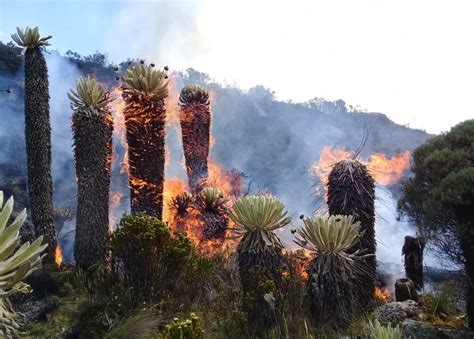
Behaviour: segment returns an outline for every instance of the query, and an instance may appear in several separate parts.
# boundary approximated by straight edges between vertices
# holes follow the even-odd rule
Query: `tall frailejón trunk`
[[[126,72],[123,78],[122,93],[125,103],[124,115],[128,148],[129,174],[129,184],[131,191],[131,212],[135,215],[142,212],[161,219],[163,210],[163,193],[165,162],[165,122],[166,118],[165,99],[168,95],[166,72],[154,69],[154,64],[146,66],[142,60],[141,64],[130,67]]]
[[[108,228],[110,176],[112,149],[112,134],[113,126],[111,112],[107,110],[103,115],[86,116],[77,111],[73,118],[72,123],[74,135],[74,145],[76,169],[78,188],[78,195],[75,242],[74,249],[76,263],[81,267],[87,268],[95,264],[105,262],[107,255],[107,249],[109,232]]]
[[[131,210],[133,215],[144,212],[150,215],[161,219],[163,207],[163,187],[165,164],[165,122],[166,114],[163,100],[155,100],[138,95],[126,93],[124,97],[126,104],[124,111],[128,147],[129,173],[129,183],[131,191]]]
[[[51,132],[49,108],[49,88],[47,66],[40,47],[26,48],[25,57],[25,132],[27,159],[28,189],[32,219],[37,236],[42,235],[48,246],[47,250],[49,260],[54,260],[54,255],[57,244],[57,238],[53,218],[53,187],[51,171]]]
[[[373,305],[375,293],[376,269],[376,262],[375,253],[376,249],[375,230],[375,207],[374,203],[375,197],[375,185],[374,180],[368,172],[366,166],[356,160],[345,160],[337,163],[331,171],[328,178],[327,191],[327,201],[330,215],[352,215],[356,221],[360,222],[360,230],[361,234],[360,241],[351,249],[354,252],[359,250],[366,254],[372,254],[372,256],[366,259],[363,264],[364,268],[364,272],[358,274],[355,280],[355,284],[358,306],[364,309]]]
[[[181,116],[180,120],[182,136],[183,148],[189,184],[192,193],[196,194],[203,188],[204,184],[208,177],[208,159],[210,147],[210,131],[211,119],[209,95],[201,86],[194,85],[184,87],[180,94]]]

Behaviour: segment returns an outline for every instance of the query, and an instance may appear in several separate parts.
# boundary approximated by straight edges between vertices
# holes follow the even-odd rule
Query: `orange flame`
[[[126,152],[121,160],[117,149],[117,145],[114,144],[112,155],[112,169],[115,163],[120,162],[120,176],[128,176],[128,154],[126,136],[126,128],[123,113],[125,106],[125,102],[122,97],[120,87],[114,87],[110,93],[110,97],[114,100],[110,103],[110,107],[114,122],[114,127],[113,132],[115,139],[119,140],[120,144]],[[121,187],[112,187],[109,199],[109,231],[113,230],[118,221],[117,212],[120,206],[124,193]]]
[[[174,197],[187,191],[187,184],[182,179],[176,178],[166,179],[164,183],[163,196],[163,218],[162,216],[163,221],[167,221],[172,228],[174,228],[174,217],[170,210],[170,205]]]
[[[294,250],[289,250],[287,249],[283,250],[284,255],[286,255],[288,260],[289,266],[293,267],[294,273],[299,276],[302,282],[306,283],[308,280],[308,274],[307,270],[312,258],[313,258],[312,254],[308,251],[302,248]],[[291,271],[283,271],[283,275],[286,277],[289,277]]]
[[[386,186],[396,184],[400,179],[403,175],[405,171],[409,168],[410,158],[410,151],[406,150],[404,153],[388,158],[383,154],[378,153],[371,156],[368,166],[370,172],[375,181],[382,185]]]
[[[56,247],[55,252],[55,262],[58,267],[60,267],[63,261],[62,255],[62,251],[60,246],[59,243]]]
[[[393,298],[389,290],[385,288],[383,290],[378,287],[376,287],[375,290],[375,295],[376,299],[384,303],[387,303],[393,300]]]
[[[385,155],[380,153],[373,154],[368,161],[363,159],[359,160],[367,166],[370,173],[376,182],[381,185],[392,185],[397,183],[409,167],[410,161],[410,151],[407,150],[403,153],[389,158]],[[351,152],[334,148],[330,146],[324,146],[321,152],[319,161],[311,167],[311,172],[320,178],[321,182],[326,185],[328,177],[333,165],[340,161],[351,157]]]

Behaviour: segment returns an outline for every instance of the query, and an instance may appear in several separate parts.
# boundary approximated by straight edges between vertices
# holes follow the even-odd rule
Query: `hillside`
[[[322,99],[315,99],[305,103],[280,102],[276,100],[272,91],[262,86],[256,86],[246,91],[214,82],[208,75],[189,68],[184,72],[175,72],[171,76],[177,90],[190,83],[203,83],[213,94],[212,108],[213,112],[212,133],[215,143],[211,151],[212,158],[228,169],[235,168],[245,173],[251,180],[255,188],[269,190],[278,195],[285,195],[300,192],[310,201],[312,180],[307,169],[319,158],[321,149],[325,145],[352,150],[356,149],[362,138],[365,126],[371,127],[372,132],[361,156],[366,156],[379,152],[389,156],[408,150],[412,150],[431,136],[423,131],[396,124],[380,113],[349,112],[343,100],[333,102]],[[113,68],[102,54],[84,57],[70,51],[63,57],[54,52],[47,56],[49,65],[52,100],[51,104],[53,128],[53,156],[56,190],[61,191],[71,174],[73,169],[69,121],[71,112],[65,94],[73,85],[76,77],[82,74],[91,74],[111,89],[117,85]],[[10,44],[0,44],[0,88],[11,88],[12,94],[2,93],[0,97],[0,115],[4,123],[0,126],[0,141],[2,146],[0,150],[0,177],[5,178],[6,164],[16,164],[20,172],[25,159],[23,140],[23,75],[21,69],[21,51]],[[171,134],[168,139],[171,152],[180,150],[179,139]]]

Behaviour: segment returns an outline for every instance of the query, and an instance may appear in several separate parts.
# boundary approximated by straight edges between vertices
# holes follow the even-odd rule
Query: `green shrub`
[[[424,293],[421,297],[421,301],[422,307],[424,312],[435,316],[447,317],[451,315],[457,315],[461,312],[460,307],[461,300],[462,290],[461,286],[459,286],[453,281],[447,282],[439,286],[437,289],[427,293]]]
[[[159,337],[161,339],[200,339],[204,338],[204,331],[201,326],[199,318],[193,313],[191,313],[190,317],[186,319],[182,320],[175,318],[170,324],[166,325],[164,330]]]
[[[153,312],[149,311],[138,311],[126,319],[122,321],[115,327],[110,331],[109,331],[105,337],[107,339],[134,339],[151,338],[156,337],[156,335],[159,331],[158,329],[162,320]]]
[[[158,219],[144,214],[140,214],[136,216],[123,216],[118,228],[111,236],[111,248],[114,271],[122,276],[126,285],[132,287],[135,295],[144,298],[162,295],[172,289],[192,251],[192,245],[186,237],[180,234],[173,235],[167,226]]]

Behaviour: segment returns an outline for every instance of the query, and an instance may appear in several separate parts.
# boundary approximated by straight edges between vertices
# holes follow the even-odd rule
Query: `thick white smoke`
[[[77,188],[75,178],[75,172],[73,156],[73,139],[71,125],[71,120],[72,112],[67,94],[70,89],[75,89],[75,82],[81,75],[76,66],[62,57],[54,50],[51,54],[45,53],[45,56],[48,68],[50,99],[50,110],[52,133],[52,171],[54,186],[54,196],[55,208],[73,208],[76,204],[76,196]],[[75,223],[75,218],[65,222],[58,235],[64,258],[68,261],[72,261]]]

